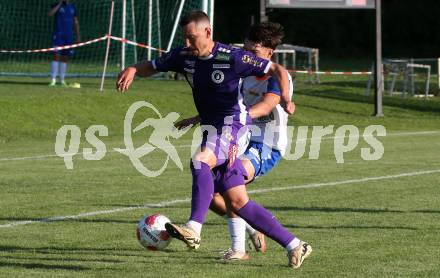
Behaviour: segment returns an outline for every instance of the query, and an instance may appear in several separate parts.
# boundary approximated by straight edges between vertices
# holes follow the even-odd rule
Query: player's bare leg
[[[226,217],[227,215],[227,210],[225,202],[223,198],[219,193],[215,193],[210,205],[210,210],[222,217]]]
[[[247,176],[245,180],[245,184],[247,184],[253,181],[255,174],[255,169],[253,165],[250,160],[244,157],[243,157],[239,159],[241,160],[241,161],[245,170],[246,170]]]

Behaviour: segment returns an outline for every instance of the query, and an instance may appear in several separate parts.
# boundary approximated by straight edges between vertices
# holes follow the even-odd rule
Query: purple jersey
[[[250,123],[250,118],[243,100],[243,96],[241,89],[243,78],[250,76],[262,76],[268,72],[271,62],[268,60],[257,57],[249,52],[223,44],[216,42],[211,54],[207,57],[197,57],[193,56],[183,47],[177,48],[151,62],[157,71],[173,71],[184,74],[188,82],[192,88],[194,101],[203,125],[224,126],[224,117],[232,116],[234,122],[239,122],[243,125]]]

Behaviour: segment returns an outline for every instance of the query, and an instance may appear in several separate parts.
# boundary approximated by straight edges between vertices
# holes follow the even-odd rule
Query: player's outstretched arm
[[[131,85],[136,75],[140,77],[147,77],[157,73],[157,72],[152,65],[153,64],[149,61],[144,61],[130,66],[119,73],[116,84],[116,89],[121,92],[124,92],[128,90],[128,89]]]
[[[60,7],[62,6],[63,0],[59,0],[59,3],[49,10],[48,15],[50,17],[54,16]]]
[[[294,110],[294,106],[291,100],[289,91],[290,89],[290,85],[287,70],[282,66],[278,64],[274,63],[271,64],[271,65],[268,73],[277,81],[280,87],[281,95],[280,105],[282,106],[286,113],[291,114],[293,114]]]

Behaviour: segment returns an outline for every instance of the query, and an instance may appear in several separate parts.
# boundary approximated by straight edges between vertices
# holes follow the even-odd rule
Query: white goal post
[[[0,17],[3,21],[0,25],[0,76],[13,76],[50,77],[50,62],[53,58],[54,52],[67,49],[73,49],[75,53],[70,59],[66,77],[99,77],[114,76],[123,68],[139,60],[156,58],[164,51],[183,43],[182,33],[178,31],[178,23],[182,15],[192,10],[204,10],[213,20],[214,0],[78,0],[74,1],[78,14],[81,30],[81,42],[59,47],[53,47],[52,36],[54,22],[53,17],[48,17],[47,13],[50,8],[50,1],[46,0],[18,1],[0,0]]]

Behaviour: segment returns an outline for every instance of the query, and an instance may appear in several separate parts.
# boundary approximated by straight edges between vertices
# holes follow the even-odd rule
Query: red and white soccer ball
[[[158,250],[162,250],[166,248],[172,239],[167,232],[164,224],[171,221],[165,216],[160,214],[153,214],[155,215],[145,216],[141,218],[138,224],[136,233],[139,243],[144,247],[149,250],[155,251]]]

